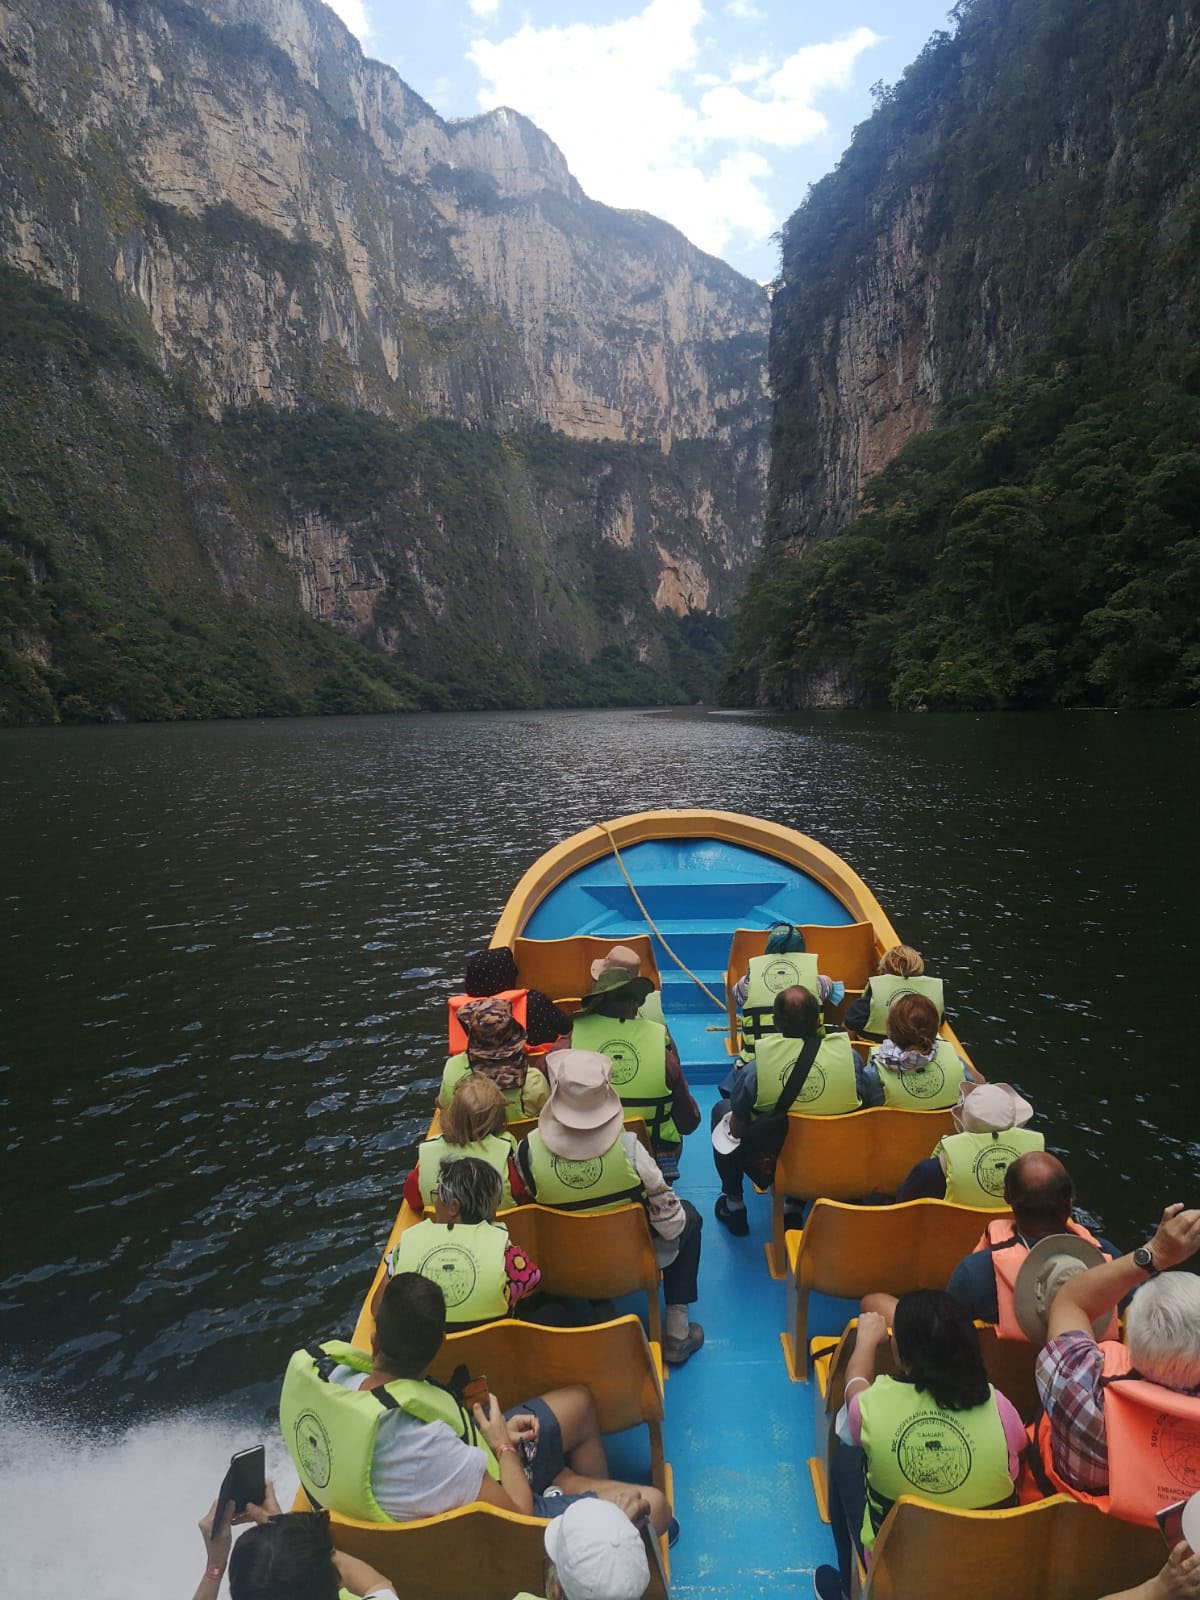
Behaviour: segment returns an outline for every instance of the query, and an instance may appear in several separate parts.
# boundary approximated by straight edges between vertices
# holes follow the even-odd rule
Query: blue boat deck
[[[790,1382],[778,1337],[785,1324],[784,1287],[769,1277],[763,1248],[770,1232],[770,1201],[747,1188],[751,1236],[734,1239],[714,1220],[713,1209],[719,1189],[706,1128],[727,1065],[722,1012],[675,964],[655,938],[666,1017],[703,1116],[702,1127],[685,1141],[677,1192],[695,1203],[705,1220],[699,1298],[692,1315],[705,1327],[706,1345],[666,1385],[665,1455],[672,1466],[681,1537],[671,1556],[672,1593],[679,1600],[784,1600],[811,1595],[813,1567],[834,1560],[832,1536],[817,1511],[807,1462],[814,1452],[814,1385]],[[799,872],[755,852],[711,840],[641,843],[622,852],[625,864],[647,909],[679,957],[721,997],[732,933],[739,927],[766,927],[772,922],[843,924],[852,920],[835,896]],[[585,934],[621,939],[649,931],[612,857],[579,871],[545,898],[523,930],[529,937],[546,939]],[[812,1333],[839,1332],[855,1308],[814,1295],[809,1323]],[[614,1440],[613,1468],[648,1474],[631,1439]]]

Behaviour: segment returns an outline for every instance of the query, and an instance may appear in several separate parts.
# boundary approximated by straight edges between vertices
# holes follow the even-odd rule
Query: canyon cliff
[[[11,316],[0,334],[4,454],[21,469],[0,479],[0,553],[11,567],[10,613],[0,613],[0,676],[10,716],[187,715],[413,704],[529,703],[695,694],[761,528],[766,474],[766,293],[653,217],[596,205],[579,189],[556,146],[514,110],[447,123],[389,68],[367,59],[335,15],[315,0],[0,0],[0,257]],[[195,686],[200,661],[216,652],[227,661],[209,684]]]
[[[1190,481],[1200,304],[1194,277],[1200,234],[1200,6],[1190,0],[959,0],[950,31],[937,34],[892,89],[877,88],[875,113],[783,229],[782,268],[773,303],[770,367],[774,406],[766,550],[741,618],[729,695],[791,705],[990,705],[1042,703],[1191,703],[1200,689],[1186,605],[1166,616],[1155,597],[1128,588],[1170,549],[1178,563],[1195,522],[1148,484],[1169,458]],[[1092,407],[1111,413],[1090,465],[1125,471],[1123,485],[1060,472]],[[1125,525],[1143,495],[1172,520],[1150,539]],[[1153,635],[1154,669],[1133,661],[1137,631]],[[1019,571],[1023,588],[995,604]]]

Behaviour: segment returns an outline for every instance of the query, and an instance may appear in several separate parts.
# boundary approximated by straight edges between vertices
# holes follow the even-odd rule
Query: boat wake
[[[129,1600],[130,1596],[189,1595],[203,1572],[203,1551],[196,1524],[216,1494],[231,1453],[262,1440],[281,1505],[288,1507],[298,1482],[277,1432],[254,1414],[222,1410],[172,1414],[126,1429],[49,1423],[23,1406],[19,1394],[0,1390],[0,1540],[10,1592],[86,1593],[94,1600]]]

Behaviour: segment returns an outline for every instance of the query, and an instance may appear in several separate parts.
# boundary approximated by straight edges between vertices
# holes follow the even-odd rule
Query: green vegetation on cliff
[[[847,698],[914,708],[974,709],[1061,704],[1172,706],[1195,704],[1200,693],[1200,359],[1187,362],[1172,381],[1119,381],[1099,362],[1061,361],[1044,370],[1030,369],[974,399],[947,407],[932,430],[912,441],[867,488],[863,513],[841,534],[800,557],[769,556],[758,572],[738,622],[726,696],[790,703],[810,701],[812,682],[832,672]]]
[[[689,493],[696,487],[687,458],[538,437],[517,439],[434,420],[408,427],[336,405],[295,413],[260,407],[215,421],[159,373],[129,333],[18,272],[0,266],[0,464],[0,722],[148,720],[514,706],[661,703],[699,698],[711,692],[725,635],[715,619],[655,614],[643,557],[598,538],[596,525],[622,497]],[[315,525],[343,586],[319,621],[302,608],[288,534]],[[362,626],[353,606],[356,588],[369,582],[379,590],[370,625]],[[552,515],[560,534],[548,556],[544,529]],[[540,604],[561,620],[556,625],[537,615]]]
[[[748,587],[725,693],[772,703],[971,707],[1060,704],[1191,705],[1200,695],[1198,607],[1200,298],[1194,266],[1200,255],[1200,5],[1188,0],[959,0],[951,31],[938,33],[894,87],[876,91],[876,108],[833,173],[816,185],[783,230],[782,276],[773,304],[771,367],[775,399],[768,549]],[[931,431],[910,441],[852,505],[859,460],[892,458],[896,439],[927,425]]]

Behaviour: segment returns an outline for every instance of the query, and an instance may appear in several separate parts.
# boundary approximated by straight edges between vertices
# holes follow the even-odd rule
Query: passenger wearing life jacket
[[[482,998],[503,998],[511,1003],[517,1020],[526,1030],[528,1052],[543,1052],[562,1036],[569,1032],[570,1018],[542,991],[520,985],[517,966],[512,950],[506,946],[495,946],[475,953],[468,958],[465,970],[464,993],[450,997],[450,1055],[461,1053],[465,1048],[465,1031],[456,1018],[462,1006],[471,1000]]]
[[[682,1365],[704,1342],[703,1328],[688,1318],[689,1306],[696,1300],[702,1220],[692,1204],[675,1196],[657,1165],[635,1135],[624,1130],[622,1104],[611,1084],[612,1064],[605,1055],[571,1048],[553,1053],[546,1059],[552,1090],[536,1127],[518,1147],[515,1165],[525,1193],[540,1204],[578,1212],[600,1212],[633,1201],[645,1205],[656,1257],[662,1271],[666,1316],[662,1358],[671,1365]]]
[[[800,929],[787,922],[772,924],[768,931],[764,954],[750,958],[747,971],[734,985],[733,1000],[739,1012],[741,1048],[738,1064],[743,1067],[753,1058],[758,1038],[774,1030],[774,1001],[788,987],[804,987],[816,996],[821,1007],[840,1004],[845,994],[843,983],[818,972],[817,957],[806,952],[806,941]],[[731,1081],[728,1077],[721,1087],[726,1092]]]
[[[683,1136],[698,1128],[701,1116],[683,1074],[678,1055],[664,1025],[638,1014],[653,989],[651,982],[619,964],[602,969],[572,1022],[571,1047],[606,1055],[612,1063],[612,1084],[628,1113],[644,1117],[656,1155],[671,1167],[668,1177],[675,1175]]]
[[[505,1225],[494,1218],[502,1193],[501,1178],[493,1166],[478,1158],[464,1157],[442,1162],[433,1196],[434,1218],[406,1228],[385,1258],[388,1276],[414,1271],[440,1284],[445,1299],[447,1327],[451,1332],[504,1318],[520,1299],[536,1290],[542,1275],[523,1249],[512,1243]]]
[[[653,1486],[634,1486],[611,1481],[591,1394],[584,1384],[566,1385],[503,1411],[493,1393],[467,1410],[454,1393],[426,1377],[445,1334],[445,1303],[439,1285],[417,1274],[403,1273],[391,1279],[379,1301],[370,1354],[336,1341],[297,1350],[289,1364],[280,1401],[280,1425],[309,1501],[345,1516],[366,1521],[404,1521],[441,1514],[480,1500],[505,1510],[554,1518],[587,1493],[624,1504],[632,1488],[646,1501],[655,1532],[665,1532],[671,1519],[666,1497]]]
[[[333,1549],[329,1519],[304,1513],[281,1514],[270,1479],[261,1505],[247,1505],[243,1514],[222,1519],[221,1512],[233,1513],[233,1502],[220,1509],[215,1504],[200,1526],[206,1553],[206,1572],[192,1600],[217,1600],[223,1572],[228,1564],[230,1600],[398,1600],[390,1580],[363,1561]],[[255,1524],[240,1537],[231,1552],[231,1526],[249,1521]]]
[[[913,947],[901,944],[892,947],[880,957],[876,975],[868,980],[863,992],[846,1009],[844,1025],[859,1037],[882,1041],[887,1032],[887,1012],[893,1000],[908,992],[922,994],[937,1007],[940,1023],[945,1017],[943,982],[925,974],[923,958]]]
[[[638,1508],[599,1500],[581,1501],[547,1525],[544,1534],[546,1561],[543,1587],[545,1600],[641,1600],[649,1586],[650,1574],[644,1543],[638,1529],[644,1519]],[[514,1600],[540,1600],[527,1593],[517,1595]]]
[[[951,1276],[946,1290],[976,1319],[996,1324],[1000,1338],[1025,1339],[1013,1307],[1013,1293],[1018,1273],[1030,1249],[1045,1237],[1069,1232],[1099,1249],[1107,1257],[1117,1252],[1106,1240],[1096,1238],[1071,1216],[1075,1197],[1072,1182],[1061,1162],[1050,1154],[1034,1151],[1021,1156],[1006,1169],[1003,1195],[1013,1215],[990,1222],[972,1253],[959,1262]]]
[[[502,1091],[490,1080],[474,1072],[458,1082],[448,1105],[440,1113],[440,1134],[426,1139],[418,1148],[418,1160],[405,1182],[404,1199],[417,1213],[433,1204],[438,1174],[443,1161],[469,1156],[489,1162],[502,1177],[501,1209],[510,1209],[514,1203],[510,1167],[516,1141],[506,1129],[506,1107]]]
[[[998,1082],[978,1083],[963,1081],[959,1086],[958,1103],[951,1109],[957,1132],[942,1138],[929,1158],[917,1163],[899,1187],[895,1196],[898,1203],[919,1198],[948,1199],[951,1203],[982,1209],[1008,1210],[1003,1187],[1008,1167],[1025,1153],[1044,1150],[1044,1136],[1026,1129],[1034,1108],[1008,1084]]]
[[[978,1073],[958,1056],[950,1042],[938,1036],[939,1019],[936,1007],[922,994],[905,994],[894,1001],[887,1013],[887,1035],[881,1044],[870,1053],[861,1078],[863,1104],[868,1107],[882,1105],[913,1110],[940,1110],[956,1105],[962,1080],[983,1081]]]
[[[1170,1271],[1200,1251],[1200,1211],[1173,1204],[1167,1207],[1149,1244],[1061,1280],[1061,1263],[1051,1260],[1043,1269],[1051,1278],[1058,1267],[1059,1285],[1051,1296],[1029,1276],[1018,1288],[1018,1312],[1048,1300],[1047,1342],[1038,1357],[1035,1372],[1044,1414],[1036,1429],[1040,1474],[1047,1478],[1049,1491],[1064,1490],[1122,1519],[1153,1526],[1156,1511],[1200,1489],[1200,1278]],[[1132,1291],[1125,1318],[1126,1343],[1097,1339],[1095,1330]]]
[[[473,1073],[489,1078],[501,1091],[505,1099],[507,1120],[512,1121],[536,1115],[548,1096],[549,1087],[543,1072],[528,1060],[525,1029],[514,1017],[511,1005],[506,999],[476,999],[459,1008],[458,1017],[468,1033],[466,1050],[446,1060],[438,1100],[439,1107],[446,1108],[458,1083]]]
[[[860,1083],[862,1068],[844,1032],[824,1032],[818,999],[808,988],[792,985],[775,996],[770,1029],[763,1032],[754,1059],[734,1075],[728,1099],[718,1100],[712,1112],[714,1162],[723,1187],[715,1208],[715,1216],[734,1236],[746,1236],[749,1226],[742,1189],[746,1170],[740,1137],[748,1124],[774,1111],[808,1041],[821,1041],[791,1109],[813,1114],[834,1115],[858,1109],[861,1104]]]
[[[891,1351],[897,1375],[876,1374],[878,1348],[887,1342],[888,1316],[869,1309],[860,1312],[854,1353],[847,1369],[845,1402],[835,1422],[839,1443],[829,1467],[830,1517],[840,1568],[820,1567],[813,1578],[818,1600],[844,1600],[849,1595],[854,1547],[869,1554],[889,1508],[903,1494],[941,1505],[979,1510],[1010,1503],[1027,1437],[1016,1408],[989,1384],[974,1327],[961,1307],[941,1291],[922,1290],[899,1297],[870,1296],[891,1311]]]
[[[602,972],[614,969],[621,969],[633,976],[639,976],[641,971],[641,959],[637,952],[628,946],[616,945],[611,948],[605,956],[593,960],[590,965],[590,974],[593,985],[597,984]],[[645,999],[639,1005],[637,1011],[638,1016],[667,1026],[662,1004],[661,991],[652,987]]]

